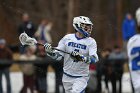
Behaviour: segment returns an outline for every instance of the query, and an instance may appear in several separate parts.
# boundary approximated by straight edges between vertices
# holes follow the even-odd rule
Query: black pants
[[[102,91],[101,83],[102,79],[102,74],[99,73],[101,72],[97,72],[97,88],[96,93],[101,93]]]
[[[122,79],[123,71],[116,71],[118,72],[116,76],[117,80],[119,83],[119,90],[116,92],[121,93],[122,93]]]
[[[47,93],[47,87],[48,89],[47,80],[47,75],[48,69],[47,71],[49,64],[47,63],[45,64],[37,64],[35,65],[36,69],[35,72],[36,70],[36,81],[37,91],[40,93]]]
[[[55,62],[57,63],[53,63],[51,64],[55,71],[55,93],[64,93],[64,90],[62,82],[63,68],[63,62]]]
[[[107,88],[109,91],[108,83],[110,80],[112,87],[112,92],[110,93],[116,93],[116,74],[114,70],[113,69],[112,65],[107,65],[105,69],[104,68],[104,72],[105,80],[104,78],[106,90]]]
[[[36,81],[37,79],[37,91],[40,93],[47,93],[47,81],[46,77],[37,77]]]
[[[109,90],[108,83],[109,79],[111,81],[112,89],[113,92],[111,93],[122,93],[122,74],[124,73],[120,72],[116,73],[118,71],[114,72],[110,73],[112,74],[105,74],[105,84],[107,89]],[[119,82],[119,86],[118,90],[117,90],[116,86],[117,88],[116,83]]]
[[[6,79],[7,85],[7,92],[6,93],[11,93],[11,84],[9,72],[9,68],[4,68],[6,69],[0,69],[0,93],[4,93],[3,91],[2,84],[2,75],[4,74]]]

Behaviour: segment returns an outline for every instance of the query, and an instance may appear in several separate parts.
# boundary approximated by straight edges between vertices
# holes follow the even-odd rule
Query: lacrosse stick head
[[[19,37],[19,39],[22,45],[33,45],[37,44],[37,42],[35,38],[33,38],[29,37],[25,32],[23,33],[21,33]]]

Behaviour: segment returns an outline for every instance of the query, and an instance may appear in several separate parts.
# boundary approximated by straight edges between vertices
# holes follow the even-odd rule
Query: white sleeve
[[[132,56],[130,55],[131,49],[133,45],[133,40],[134,39],[130,38],[127,44],[127,53],[128,57]]]
[[[89,46],[89,56],[94,56],[95,58],[96,63],[99,59],[98,60],[97,49],[97,45],[95,40],[93,40]]]
[[[128,40],[127,47],[127,56],[130,57],[129,45],[129,41]]]
[[[59,42],[57,48],[58,49],[65,51],[66,49],[65,48],[65,44],[66,38],[64,36]],[[64,56],[64,53],[59,51],[56,52],[59,52],[60,55]]]

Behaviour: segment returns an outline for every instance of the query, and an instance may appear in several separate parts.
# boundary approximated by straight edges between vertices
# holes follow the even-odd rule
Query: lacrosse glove
[[[80,54],[78,54],[80,53],[76,51],[72,51],[72,53],[70,55],[72,59],[79,61],[83,61],[84,62],[86,60],[84,56]]]
[[[45,51],[48,53],[53,53],[53,50],[51,44],[47,43],[45,44],[44,45]]]

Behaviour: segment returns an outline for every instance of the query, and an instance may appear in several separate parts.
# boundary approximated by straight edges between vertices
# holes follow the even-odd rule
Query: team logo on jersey
[[[74,42],[70,42],[69,41],[68,46],[75,47],[77,48],[86,50],[87,45],[86,47],[86,45],[80,44]]]

